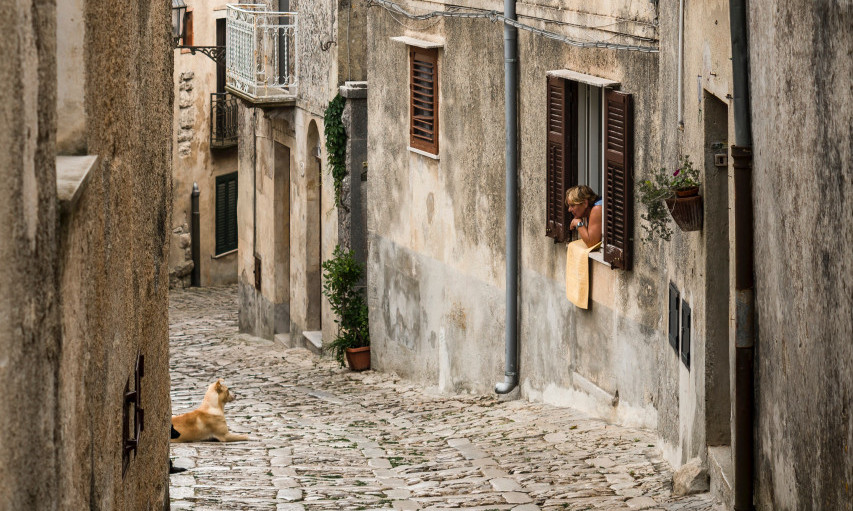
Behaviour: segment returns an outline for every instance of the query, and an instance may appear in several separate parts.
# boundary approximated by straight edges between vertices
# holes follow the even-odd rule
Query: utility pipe
[[[517,197],[517,101],[518,79],[518,31],[514,26],[504,23],[505,102],[505,118],[506,140],[505,154],[506,180],[506,279],[505,380],[496,384],[495,393],[506,394],[512,391],[518,384],[517,292],[518,244],[517,238],[518,224]],[[506,20],[516,21],[515,0],[504,0],[504,15]]]
[[[733,99],[735,126],[735,145],[731,148],[734,172],[735,202],[735,295],[736,306],[735,317],[735,405],[734,458],[735,470],[734,507],[736,511],[753,511],[754,451],[754,270],[754,239],[752,187],[752,158],[751,119],[749,99],[749,73],[746,4],[746,0],[731,0],[729,4],[732,53]]]
[[[677,101],[678,123],[679,128],[684,128],[683,105],[683,52],[684,40],[683,36],[684,28],[684,0],[680,0],[679,5],[678,45],[677,79]]]
[[[197,183],[194,182],[191,197],[191,255],[193,266],[191,277],[191,287],[200,287],[200,222],[199,199],[200,192]]]

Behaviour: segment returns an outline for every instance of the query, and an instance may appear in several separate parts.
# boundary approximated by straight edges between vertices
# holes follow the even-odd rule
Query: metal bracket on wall
[[[137,357],[134,374],[127,382],[125,387],[123,405],[123,425],[122,432],[123,446],[122,450],[123,454],[123,476],[129,465],[131,453],[135,456],[139,443],[140,434],[144,429],[144,411],[141,407],[141,380],[144,375],[144,355],[139,354]],[[133,390],[130,389],[131,381],[133,382]],[[133,420],[133,425],[131,428],[131,417]]]

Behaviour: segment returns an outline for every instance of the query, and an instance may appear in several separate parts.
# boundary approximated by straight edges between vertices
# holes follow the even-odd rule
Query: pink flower
[[[678,173],[679,175],[681,169],[677,169],[673,174],[673,176],[678,176]]]

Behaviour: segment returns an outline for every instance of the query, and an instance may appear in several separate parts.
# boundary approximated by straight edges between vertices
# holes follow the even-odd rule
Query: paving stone
[[[503,497],[506,502],[510,504],[519,504],[528,503],[533,500],[528,494],[520,492],[507,492],[503,493]]]
[[[277,492],[276,498],[280,500],[293,501],[297,501],[302,500],[303,496],[303,492],[299,489],[293,488],[285,488],[287,489],[282,489]]]
[[[627,505],[632,509],[645,509],[657,506],[658,504],[655,500],[649,497],[638,497],[627,500]]]
[[[416,502],[411,500],[399,500],[392,502],[393,508],[400,511],[415,511],[420,509],[420,505]]]
[[[193,487],[187,487],[183,486],[179,487],[174,487],[170,485],[170,499],[177,500],[186,499],[194,497],[195,491]]]
[[[711,511],[715,504],[708,493],[675,498],[671,493],[672,471],[655,445],[657,440],[652,432],[609,425],[571,409],[524,401],[502,401],[493,395],[443,394],[388,374],[371,371],[351,373],[331,359],[318,357],[309,351],[238,333],[236,286],[172,291],[170,297],[170,369],[173,409],[177,414],[197,407],[209,383],[222,376],[238,398],[225,407],[229,429],[250,435],[249,442],[170,444],[174,464],[191,470],[171,476],[172,509],[210,510],[273,509],[280,511],[330,511],[363,509],[442,510],[446,509],[528,511],[571,509],[660,509],[666,511]]]
[[[517,481],[513,479],[507,478],[496,478],[489,481],[496,492],[497,491],[501,491],[505,492],[512,491],[518,491],[522,489],[521,485]]]

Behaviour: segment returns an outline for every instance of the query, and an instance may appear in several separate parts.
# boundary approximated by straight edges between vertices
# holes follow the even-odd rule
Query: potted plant
[[[333,258],[323,262],[323,293],[329,300],[331,308],[337,317],[335,321],[338,325],[337,337],[324,349],[333,354],[343,367],[346,358],[351,370],[358,371],[370,368],[368,313],[362,282],[365,268],[354,258],[354,252],[344,250],[338,244],[333,253]]]
[[[652,174],[652,178],[640,182],[639,191],[640,202],[646,207],[646,213],[640,217],[648,223],[643,225],[645,232],[644,241],[650,241],[657,238],[669,241],[673,232],[668,225],[670,216],[683,231],[691,231],[700,230],[702,226],[702,197],[698,194],[701,183],[698,169],[694,168],[689,156],[684,156],[675,170],[662,168]]]

